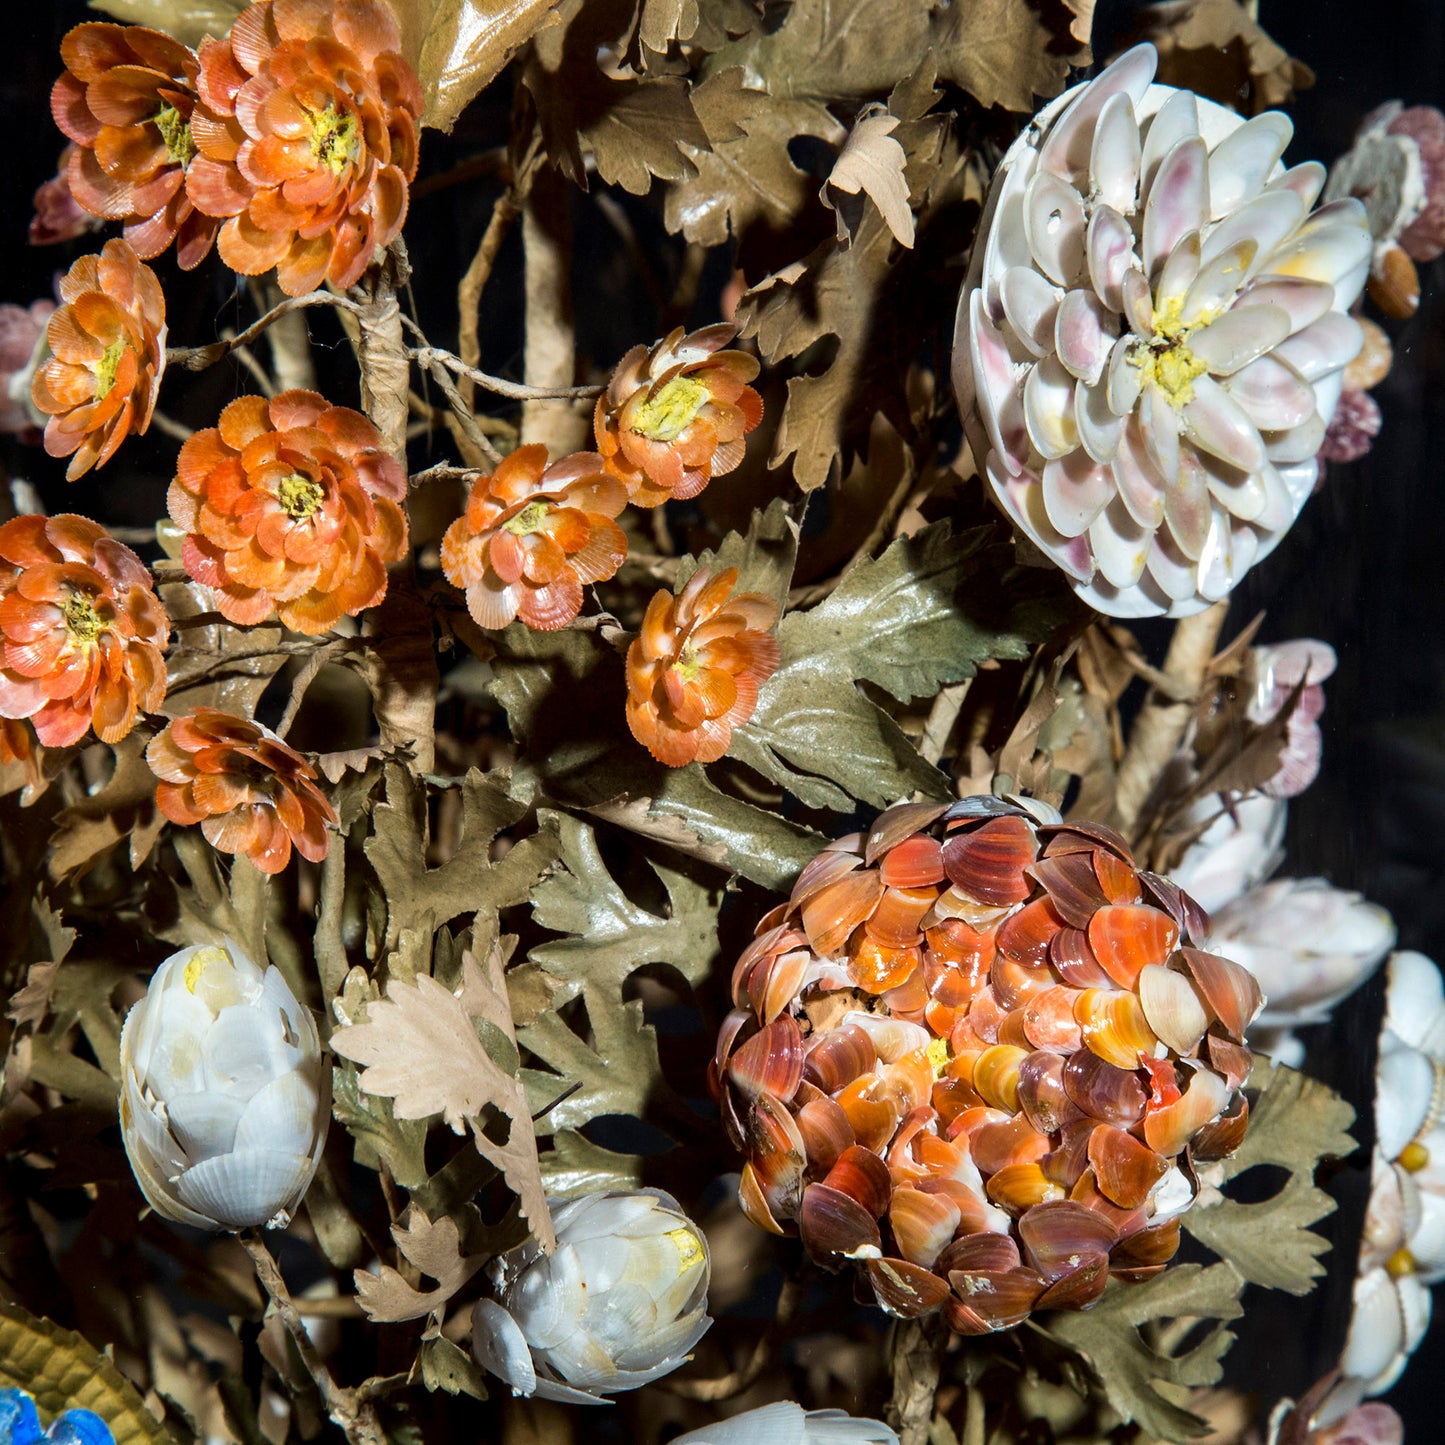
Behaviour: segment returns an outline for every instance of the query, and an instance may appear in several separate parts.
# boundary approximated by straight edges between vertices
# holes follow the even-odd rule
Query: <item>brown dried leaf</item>
[[[1028,0],[957,0],[939,11],[934,21],[932,44],[940,78],[959,84],[986,107],[997,105],[1016,112],[1033,112],[1037,97],[1051,97],[1062,91],[1072,67],[1088,64],[1094,0],[1063,0],[1072,17],[1065,35],[1047,20],[1045,8]]]
[[[28,970],[26,984],[12,995],[5,1015],[20,1025],[38,1026],[47,1015],[54,990],[56,974],[60,966],[58,961],[33,963]]]
[[[409,1210],[404,1224],[394,1224],[390,1230],[403,1256],[422,1273],[438,1281],[438,1287],[429,1291],[418,1291],[396,1270],[382,1263],[377,1274],[358,1269],[353,1273],[359,1305],[373,1322],[394,1322],[417,1318],[439,1309],[471,1278],[484,1261],[482,1256],[461,1254],[459,1225],[450,1217],[444,1215],[433,1221],[414,1204]]]
[[[163,31],[193,48],[207,35],[222,37],[228,32],[233,21],[251,0],[90,0],[91,7],[125,23],[136,24]]]
[[[1158,81],[1193,90],[1250,115],[1282,105],[1296,92],[1314,85],[1314,72],[1279,46],[1240,0],[1172,0],[1149,8],[1142,14],[1140,36],[1153,40],[1159,51]]]
[[[515,53],[552,20],[561,0],[387,0],[402,27],[403,51],[418,73],[424,94],[423,125],[449,132],[464,107],[499,74]]]
[[[144,749],[150,735],[138,728],[115,746],[115,768],[105,787],[57,814],[48,865],[51,878],[58,879],[83,871],[123,839],[128,839],[131,868],[138,868],[153,848],[166,822],[155,805],[156,779],[145,760]]]
[[[907,249],[914,245],[915,227],[904,173],[908,155],[893,134],[900,121],[881,107],[867,107],[861,112],[819,196],[836,213],[838,243],[847,245],[858,227],[859,206],[848,207],[830,193],[837,191],[855,197],[863,192],[874,202],[894,237]]]

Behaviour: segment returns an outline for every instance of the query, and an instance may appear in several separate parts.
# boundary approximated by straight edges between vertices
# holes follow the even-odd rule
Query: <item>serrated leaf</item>
[[[437,1336],[423,1341],[416,1363],[424,1386],[429,1391],[442,1390],[451,1395],[465,1394],[479,1400],[487,1399],[486,1373],[471,1354],[443,1336]]]
[[[387,946],[395,952],[387,964],[393,976],[409,976],[427,970],[434,932],[453,918],[475,912],[490,924],[490,936],[495,937],[499,910],[523,902],[555,854],[556,844],[545,827],[515,843],[500,860],[491,859],[492,846],[500,832],[522,821],[529,809],[510,795],[505,779],[473,769],[462,779],[462,830],[453,856],[436,869],[426,867],[425,797],[422,785],[400,764],[386,765],[386,801],[373,809],[373,832],[363,845],[387,900]]]
[[[551,1196],[568,1197],[605,1190],[624,1192],[639,1189],[643,1181],[643,1160],[640,1156],[623,1154],[593,1143],[574,1129],[561,1129],[554,1134],[552,1150],[542,1156],[543,1173]]]
[[[1319,1258],[1330,1245],[1309,1227],[1335,1211],[1337,1202],[1314,1183],[1315,1170],[1322,1159],[1346,1157],[1356,1146],[1348,1131],[1356,1116],[1352,1107],[1325,1085],[1298,1072],[1259,1060],[1251,1083],[1260,1087],[1242,1147],[1226,1160],[1201,1172],[1205,1187],[1183,1218],[1184,1227],[1201,1243],[1232,1265],[1249,1282],[1299,1295],[1307,1294],[1326,1269]],[[1289,1170],[1289,1181],[1270,1199],[1248,1204],[1229,1198],[1221,1186],[1258,1166],[1272,1166]]]
[[[837,214],[837,241],[848,244],[856,224],[857,209],[835,198],[832,192],[854,197],[865,194],[874,202],[895,239],[907,249],[914,245],[915,227],[905,174],[908,156],[894,134],[900,121],[881,107],[864,108],[836,160],[820,196]]]
[[[83,1337],[48,1320],[31,1315],[20,1306],[0,1301],[0,1386],[23,1389],[33,1395],[38,1409],[46,1419],[72,1408],[90,1409],[104,1420],[117,1445],[175,1445],[174,1435],[150,1414],[135,1386],[121,1374],[109,1357],[92,1347]]]
[[[1181,1354],[1160,1354],[1140,1334],[1140,1326],[1179,1319],[1228,1321],[1243,1313],[1238,1298],[1244,1282],[1227,1263],[1208,1266],[1172,1265],[1147,1283],[1131,1284],[1111,1279],[1103,1297],[1087,1311],[1052,1313],[1034,1325],[1045,1334],[1075,1351],[1089,1363],[1110,1403],[1125,1422],[1136,1423],[1151,1439],[1183,1442],[1209,1432],[1207,1423],[1170,1401],[1157,1387],[1158,1381],[1185,1388],[1212,1385],[1222,1377],[1222,1359],[1234,1337],[1221,1323]]]
[[[397,1120],[390,1099],[364,1094],[359,1085],[359,1070],[347,1063],[332,1070],[332,1103],[334,1115],[354,1139],[358,1161],[374,1169],[384,1162],[391,1175],[403,1188],[416,1189],[425,1184],[428,1176],[424,1158],[426,1128],[423,1122]]]
[[[707,565],[715,571],[735,567],[739,574],[735,592],[760,592],[777,603],[780,616],[785,607],[795,567],[801,529],[788,503],[779,497],[766,508],[754,510],[747,533],[729,532],[716,551],[705,550],[696,558],[679,558],[676,585],[679,590],[700,566]]]
[[[397,1322],[421,1317],[442,1308],[482,1265],[482,1257],[463,1254],[460,1247],[460,1234],[456,1220],[444,1215],[434,1220],[413,1204],[404,1223],[393,1224],[390,1231],[403,1256],[423,1274],[439,1281],[436,1288],[426,1291],[415,1289],[397,1270],[383,1263],[375,1272],[358,1269],[352,1272],[359,1304],[368,1319],[374,1322]]]

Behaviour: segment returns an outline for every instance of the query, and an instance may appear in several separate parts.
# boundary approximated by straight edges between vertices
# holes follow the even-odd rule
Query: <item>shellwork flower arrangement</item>
[[[1438,128],[1416,108],[1378,111],[1337,168],[1285,161],[1292,125],[1278,110],[1246,117],[1155,77],[1156,54],[1054,25],[1024,0],[793,7],[515,4],[481,35],[468,9],[391,0],[107,1],[62,41],[50,108],[67,148],[33,230],[77,249],[52,308],[18,296],[5,314],[6,428],[32,479],[0,526],[0,827],[8,878],[0,1143],[0,1425],[18,1440],[442,1442],[450,1439],[1087,1442],[1328,1438],[1391,1426],[1385,1392],[1423,1335],[1439,1264],[1439,970],[1419,953],[1393,954],[1374,1114],[1373,1195],[1362,1238],[1326,1243],[1321,1165],[1353,1155],[1352,1107],[1308,1074],[1310,1029],[1350,1006],[1397,941],[1387,912],[1326,880],[1278,877],[1286,809],[1330,762],[1319,723],[1336,655],[1324,639],[1222,641],[1234,586],[1267,568],[1333,459],[1355,454],[1388,351],[1407,264],[1436,255]],[[1267,1291],[1304,1296],[1328,1277],[1355,1319],[1275,1401],[1235,1393],[1225,1352]],[[194,333],[223,291],[253,311],[216,337]],[[971,25],[1021,39],[980,66]],[[1262,1166],[1286,1182],[1264,1199],[1234,1183]],[[1127,619],[1175,618],[1164,650]],[[820,59],[819,25],[848,37]]]

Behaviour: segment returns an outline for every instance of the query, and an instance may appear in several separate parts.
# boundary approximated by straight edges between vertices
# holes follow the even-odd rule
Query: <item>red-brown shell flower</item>
[[[234,271],[252,276],[276,267],[280,287],[290,295],[304,294],[327,281],[342,289],[355,283],[378,250],[394,240],[408,211],[408,184],[417,168],[417,130],[422,98],[419,81],[401,54],[397,22],[381,0],[263,0],[240,13],[225,41],[205,40],[200,49],[199,105],[192,119],[192,135],[200,153],[187,172],[187,192],[199,211],[226,219],[220,231],[220,256]]]
[[[169,619],[153,591],[150,574],[134,553],[84,516],[64,514],[51,517],[24,515],[0,526],[0,717],[31,720],[41,744],[60,748],[77,742],[91,726],[102,741],[113,744],[126,736],[135,724],[138,710],[156,711],[165,697],[166,677],[162,651],[169,633]]]
[[[546,631],[561,629],[576,617],[583,602],[582,586],[612,577],[627,557],[627,541],[614,519],[626,504],[626,488],[604,471],[600,457],[590,453],[575,453],[548,466],[546,448],[529,444],[509,454],[490,476],[479,477],[472,487],[464,513],[446,531],[440,552],[446,580],[465,590],[469,613],[481,628],[500,629],[519,617],[527,626]]]
[[[315,769],[304,757],[263,726],[214,708],[200,708],[171,722],[146,748],[147,761],[158,778],[157,805],[166,818],[182,827],[199,823],[208,842],[219,851],[246,855],[258,870],[272,875],[287,867],[293,847],[311,862],[324,860],[330,843],[327,827],[339,824],[334,808],[317,786]]]
[[[403,467],[383,449],[377,429],[360,412],[332,405],[316,393],[292,389],[269,400],[258,396],[241,397],[224,408],[217,427],[198,431],[183,444],[167,500],[170,517],[186,533],[181,558],[193,579],[214,589],[216,607],[229,621],[250,626],[276,616],[288,627],[306,634],[323,633],[343,615],[353,615],[380,602],[387,591],[387,566],[405,555],[409,529],[401,506],[407,486]]]
[[[731,594],[739,575],[732,567],[713,576],[709,568],[699,567],[676,597],[663,589],[654,596],[627,656],[627,721],[634,736],[659,761],[671,766],[714,761],[726,754],[735,727],[743,725],[755,711],[760,687],[778,667],[780,646],[770,630],[778,619],[778,607],[769,597],[756,593]]]
[[[1232,1153],[1244,1139],[1250,1107],[1242,1089],[1253,1064],[1244,1033],[1264,1001],[1254,977],[1234,962],[1190,945],[1208,930],[1204,912],[1171,881],[1137,867],[1124,840],[1107,828],[990,796],[951,804],[902,804],[879,815],[868,832],[831,843],[801,872],[788,901],[765,915],[732,974],[733,1009],[720,1030],[712,1077],[727,1133],[746,1156],[739,1192],[744,1212],[771,1233],[797,1232],[812,1258],[834,1270],[858,1262],[882,1307],[905,1318],[940,1312],[956,1332],[978,1335],[1018,1324],[1036,1310],[1086,1308],[1101,1296],[1110,1274],[1137,1281],[1160,1272],[1177,1250],[1181,1219],[1199,1189],[1200,1165]]]
[[[37,372],[30,391],[36,407],[49,415],[43,443],[50,456],[71,458],[66,474],[68,481],[109,460],[131,429],[143,435],[149,426],[165,365],[165,300],[158,280],[125,240],[109,240],[99,254],[79,257],[59,286],[64,304],[51,316],[46,333],[54,357]]]
[[[195,104],[198,61],[194,52],[170,36],[145,27],[93,22],[72,28],[60,45],[66,69],[52,89],[51,108],[57,126],[73,142],[66,171],[71,197],[94,216],[125,222],[125,237],[141,258],[155,257],[176,240],[178,263],[185,269],[195,268],[210,251],[220,222],[197,211],[185,192],[185,174],[197,151],[189,126]]]
[[[635,346],[619,364],[593,415],[597,446],[609,471],[625,481],[633,504],[649,507],[698,495],[712,478],[733,470],[744,458],[744,436],[759,424],[763,411],[761,399],[748,383],[758,375],[758,362],[746,352],[722,349],[736,337],[736,327],[724,324],[702,329],[684,337],[680,327],[650,349]]]
[[[78,149],[74,143],[68,143],[60,156],[57,174],[44,182],[35,191],[32,202],[34,210],[28,229],[28,242],[32,245],[50,245],[77,238],[89,231],[101,229],[105,224],[103,220],[81,207],[72,194],[69,177],[69,166]]]

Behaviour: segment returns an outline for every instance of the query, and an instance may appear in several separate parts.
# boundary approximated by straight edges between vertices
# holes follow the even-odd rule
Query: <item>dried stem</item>
[[[479,320],[481,295],[490,276],[498,253],[521,209],[515,194],[509,189],[498,197],[478,248],[458,286],[459,336],[458,350],[461,359],[467,366],[476,367],[480,360]],[[470,402],[470,384],[461,388],[463,396]]]
[[[306,318],[294,309],[280,315],[267,336],[271,352],[274,375],[279,390],[300,389],[315,390],[317,384]],[[284,294],[273,279],[253,284],[253,293],[258,297],[258,304],[273,308],[284,303]]]
[[[927,1445],[931,1427],[943,1356],[949,1336],[940,1319],[901,1320],[894,1331],[891,1357],[893,1393],[886,1415],[899,1433],[901,1445]]]
[[[411,351],[411,357],[422,361],[446,397],[450,410],[449,422],[465,437],[469,445],[461,447],[464,457],[475,458],[481,463],[495,468],[502,456],[482,430],[478,419],[459,390],[442,361],[428,358],[434,347]],[[436,353],[443,357],[447,353]]]
[[[1117,775],[1114,822],[1125,835],[1134,834],[1143,808],[1181,743],[1228,610],[1226,602],[1219,602],[1204,611],[1177,623],[1162,671],[1172,684],[1166,694],[1153,693],[1146,699],[1131,731],[1129,743]]]
[[[354,1445],[385,1445],[386,1437],[371,1405],[359,1399],[356,1391],[338,1385],[308,1334],[300,1312],[292,1299],[278,1267],[258,1231],[246,1229],[237,1237],[252,1260],[258,1278],[291,1337],[303,1364],[318,1388],[329,1417]]]
[[[506,398],[525,402],[595,398],[604,389],[600,386],[560,387],[536,386],[508,381],[466,365],[460,358],[440,348],[425,346],[409,350],[410,358],[434,373],[438,367],[443,367],[487,390]]]
[[[758,1337],[751,1354],[744,1365],[724,1375],[703,1379],[673,1379],[668,1386],[672,1393],[698,1401],[715,1402],[732,1398],[749,1388],[761,1374],[771,1358],[779,1336],[793,1318],[806,1292],[808,1282],[806,1276],[790,1277],[784,1279],[773,1321]]]
[[[294,722],[307,691],[323,666],[335,656],[354,645],[355,638],[339,638],[313,651],[296,675],[285,710],[275,730],[278,736],[284,739]]]
[[[245,330],[232,337],[202,346],[187,348],[170,348],[167,352],[167,364],[197,371],[205,369],[222,359],[232,351],[249,343],[287,314],[307,307],[327,305],[357,313],[362,308],[353,300],[323,290],[288,299],[273,308]]]

